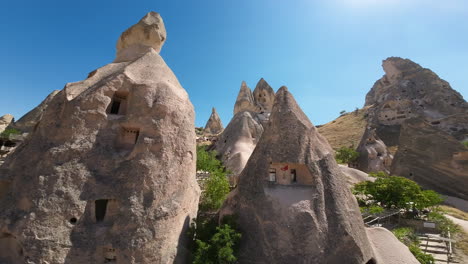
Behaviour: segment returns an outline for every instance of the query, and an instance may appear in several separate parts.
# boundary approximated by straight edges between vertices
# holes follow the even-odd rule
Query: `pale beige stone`
[[[0,133],[4,131],[10,124],[14,119],[13,115],[9,114],[7,114],[0,117]]]
[[[334,158],[334,152],[326,140],[319,133],[299,107],[286,87],[282,87],[277,93],[269,121],[255,149],[240,176],[238,186],[230,195],[223,206],[220,217],[234,213],[243,235],[239,251],[239,263],[365,263],[373,258],[373,252],[367,237],[357,202],[346,184],[345,179]]]
[[[380,227],[374,228],[366,228],[367,235],[371,243],[375,256],[375,263],[380,264],[419,264],[419,262],[413,255],[409,250],[407,246],[402,243],[388,230]]]
[[[126,30],[120,37],[117,43],[117,57],[115,62],[129,61],[133,60],[147,52],[149,48],[154,49],[158,54],[166,40],[166,32],[163,20],[159,13],[154,12],[150,12],[145,16],[139,22]]]
[[[0,202],[0,257],[13,259],[11,263],[107,263],[185,263],[187,239],[186,232],[192,218],[196,217],[200,190],[195,180],[196,151],[194,125],[194,110],[187,94],[173,73],[155,49],[151,48],[144,54],[131,61],[112,63],[96,70],[85,81],[69,84],[52,99],[45,110],[35,132],[31,134],[27,142],[10,155],[0,169],[0,182],[6,182]],[[20,247],[19,251],[5,252],[3,248],[15,250]],[[142,21],[155,15],[151,12]]]
[[[212,111],[210,117],[205,126],[204,132],[207,134],[212,134],[216,135],[220,133],[224,130],[221,120],[215,108],[213,106]]]

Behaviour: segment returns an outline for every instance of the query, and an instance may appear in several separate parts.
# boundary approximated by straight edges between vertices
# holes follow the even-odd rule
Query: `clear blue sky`
[[[242,79],[253,89],[260,77],[265,78],[275,90],[286,84],[314,124],[321,124],[336,118],[341,110],[352,110],[363,105],[365,94],[382,75],[381,61],[390,56],[409,58],[435,72],[466,98],[468,93],[468,0],[296,0],[287,1],[269,0],[128,1],[115,0],[111,1],[54,1],[2,1],[0,12],[0,91],[2,98],[0,105],[0,115],[10,113],[18,118],[36,105],[53,89],[62,89],[65,83],[85,79],[89,72],[114,60],[116,42],[121,33],[150,11],[160,12],[165,21],[168,37],[161,54],[189,94],[196,111],[196,126],[204,126],[213,106],[217,108],[225,126],[231,118],[234,104]]]

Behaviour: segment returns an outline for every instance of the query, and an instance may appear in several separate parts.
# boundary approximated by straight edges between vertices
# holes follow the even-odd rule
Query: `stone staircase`
[[[450,243],[455,241],[450,239],[443,237],[439,234],[419,234],[418,237],[420,241],[420,245],[419,246],[423,252],[427,254],[431,254],[434,258],[436,264],[446,264],[457,263],[452,260],[452,252]]]

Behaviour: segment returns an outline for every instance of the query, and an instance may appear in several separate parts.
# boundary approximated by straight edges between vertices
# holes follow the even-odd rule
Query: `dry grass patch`
[[[439,207],[445,212],[445,213],[449,215],[457,218],[460,219],[468,221],[468,213],[460,210],[459,209],[448,206],[443,205]]]
[[[318,128],[319,133],[325,137],[331,145],[333,149],[337,150],[341,147],[348,147],[352,146],[355,148],[357,147],[365,131],[367,124],[367,122],[365,117],[368,107],[361,109],[345,114],[330,122],[323,125]]]

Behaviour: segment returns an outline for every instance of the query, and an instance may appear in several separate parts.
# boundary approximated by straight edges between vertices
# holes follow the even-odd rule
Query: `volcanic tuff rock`
[[[432,71],[424,68],[408,59],[403,59],[396,57],[392,57],[383,61],[383,67],[385,74],[381,79],[377,81],[367,95],[365,105],[369,106],[373,105],[373,108],[369,110],[369,121],[377,127],[377,133],[382,140],[389,146],[398,145],[399,131],[401,124],[406,120],[412,118],[421,118],[429,122],[434,122],[440,129],[445,131],[461,141],[468,136],[468,122],[457,122],[458,118],[464,119],[468,114],[468,104],[459,93],[451,88],[448,82],[441,79]]]
[[[222,124],[221,120],[215,108],[213,106],[212,111],[210,117],[205,126],[204,132],[208,134],[218,134],[222,132],[224,128]]]
[[[0,117],[0,133],[4,131],[10,124],[11,123],[12,123],[14,119],[13,115],[7,114]]]
[[[377,172],[382,171],[388,174],[390,173],[390,168],[393,157],[389,152],[385,144],[376,134],[375,129],[368,127],[365,132],[357,149],[357,151],[360,154],[357,162],[358,164],[358,169],[367,172]]]
[[[335,161],[333,151],[326,140],[320,135],[299,107],[286,87],[282,87],[277,93],[270,119],[261,138],[240,177],[239,185],[228,198],[221,211],[221,216],[236,214],[238,225],[243,232],[239,257],[240,263],[365,263],[373,257],[372,249],[367,238],[358,205],[347,186],[344,177]]]
[[[367,234],[374,250],[375,256],[375,263],[382,264],[418,264],[420,263],[413,255],[406,246],[397,239],[388,229],[380,227],[374,228],[366,228]]]
[[[392,173],[409,178],[417,182],[426,188],[435,190],[441,193],[457,197],[468,200],[468,150],[456,139],[443,131],[441,131],[429,123],[418,119],[407,120],[402,126],[399,147],[392,164]]]
[[[216,151],[222,155],[224,165],[235,175],[239,175],[247,162],[263,132],[263,127],[259,121],[255,119],[255,114],[251,112],[245,111],[236,114],[219,138],[215,146]]]
[[[272,107],[275,95],[273,89],[262,77],[257,84],[253,93],[243,80],[234,108],[234,116],[215,144],[214,148],[220,155],[225,165],[233,174],[235,179],[240,174],[263,132],[263,127],[268,121]],[[237,182],[234,178],[232,182]]]
[[[366,173],[357,169],[351,168],[346,165],[338,164],[339,167],[341,171],[346,177],[346,183],[347,181],[349,187],[352,188],[355,184],[366,181],[375,181],[376,178],[372,177],[371,177]]]
[[[161,16],[155,12],[150,12],[137,23],[122,33],[117,43],[117,56],[115,62],[131,61],[143,55],[149,51],[149,49],[153,49],[157,53],[159,53],[167,37],[165,27]]]
[[[40,121],[44,112],[48,105],[52,100],[60,91],[59,90],[55,90],[49,94],[40,104],[30,111],[23,116],[18,120],[12,124],[11,123],[11,127],[19,130],[24,133],[29,133],[33,132],[36,126]]]
[[[371,106],[368,112],[369,125],[376,128],[376,133],[385,143],[389,147],[394,147],[398,149],[391,167],[391,174],[404,176],[415,180],[426,188],[430,188],[446,194],[466,199],[468,195],[468,190],[464,190],[459,186],[466,186],[468,177],[468,170],[462,170],[468,162],[468,158],[465,154],[461,141],[468,139],[468,104],[461,95],[450,87],[449,83],[441,79],[434,73],[407,59],[393,57],[386,59],[383,63],[385,74],[381,79],[377,81],[366,97],[366,106]]]
[[[133,44],[151,47],[139,57],[131,45],[119,51],[135,58],[131,61],[112,63],[98,69],[86,80],[69,84],[51,100],[36,130],[24,144],[6,159],[0,170],[0,259],[14,263],[101,263],[184,263],[186,229],[191,219],[196,216],[200,191],[195,179],[195,150],[194,111],[187,94],[169,68],[150,42],[144,40]],[[162,27],[162,20],[157,13],[151,12],[143,19],[151,29],[153,24]],[[145,30],[127,31],[121,39],[136,39]]]
[[[253,112],[261,114],[266,113],[270,113],[272,108],[275,95],[274,91],[266,81],[262,77],[257,84],[255,89],[253,93],[243,80],[234,108],[234,115],[240,112],[247,111]]]

